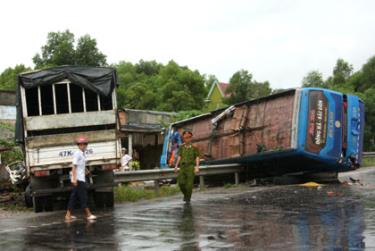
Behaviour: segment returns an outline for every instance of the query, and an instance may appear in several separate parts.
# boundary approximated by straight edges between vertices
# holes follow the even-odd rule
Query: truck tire
[[[113,191],[111,192],[107,192],[105,196],[106,200],[105,201],[105,207],[108,208],[113,208],[114,206],[114,193]]]
[[[95,192],[94,194],[94,198],[95,208],[104,208],[105,206],[105,193],[103,192]]]
[[[113,184],[114,180],[114,176],[113,172],[107,171],[99,171],[95,177],[94,181],[94,185],[108,184],[109,186],[107,187],[99,188],[95,190],[94,197],[95,206],[98,208],[113,208],[114,204],[114,199],[113,186],[110,184]]]
[[[35,213],[42,212],[44,207],[44,201],[43,197],[35,197],[35,196],[31,199],[33,199],[33,209]]]
[[[29,184],[26,188],[24,194],[24,198],[26,207],[28,208],[32,208],[33,206],[33,201],[32,194],[31,185]]]
[[[53,176],[43,177],[38,177],[32,176],[30,181],[30,185],[33,191],[36,191],[46,189],[54,188],[59,184],[58,182],[58,178]],[[34,212],[51,211],[53,211],[53,206],[54,200],[52,194],[48,195],[34,197],[36,196],[33,196],[33,206]]]
[[[94,200],[96,208],[113,208],[114,206],[114,193],[112,192],[95,192],[94,196]]]
[[[53,211],[54,207],[54,201],[52,196],[45,196],[44,199],[44,209],[46,212],[50,212]]]

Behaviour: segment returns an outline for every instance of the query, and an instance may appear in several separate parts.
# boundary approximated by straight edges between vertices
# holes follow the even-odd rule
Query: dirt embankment
[[[4,181],[0,183],[0,218],[4,216],[12,213],[19,212],[28,211],[28,210],[25,205],[24,198],[24,194],[22,190],[14,186],[9,182]]]

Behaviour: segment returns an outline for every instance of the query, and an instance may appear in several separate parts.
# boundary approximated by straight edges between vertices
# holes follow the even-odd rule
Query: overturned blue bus
[[[256,176],[273,176],[292,173],[342,172],[357,168],[361,165],[362,157],[364,126],[364,103],[356,96],[336,92],[331,90],[316,88],[299,88],[290,90],[253,100],[244,102],[222,109],[171,124],[166,134],[160,163],[162,168],[168,167],[168,161],[171,156],[171,151],[173,136],[178,129],[188,130],[193,133],[193,142],[199,148],[202,160],[206,164],[220,164],[239,163],[247,167]]]

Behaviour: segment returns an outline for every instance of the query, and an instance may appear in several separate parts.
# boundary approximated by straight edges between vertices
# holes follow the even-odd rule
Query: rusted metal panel
[[[118,112],[119,119],[120,125],[120,130],[124,132],[128,132],[149,133],[153,132],[155,133],[160,132],[164,130],[164,126],[172,122],[175,115],[175,113],[164,112],[143,110],[125,109]]]
[[[107,111],[100,111],[88,112],[65,114],[50,115],[29,117],[25,118],[26,122],[25,123],[27,131],[40,130],[53,129],[66,128],[88,126],[103,125],[116,123],[116,117],[115,110],[109,110]]]
[[[118,114],[120,126],[128,124],[127,123],[127,119],[125,111],[122,110],[118,112]]]
[[[177,123],[175,127],[182,127],[186,130],[190,130],[194,133],[193,141],[200,150],[203,158],[209,160],[214,160],[245,156],[255,154],[261,151],[273,151],[291,149],[291,142],[293,123],[294,96],[295,92],[288,92],[287,94],[267,99],[262,99],[257,102],[250,102],[236,105],[234,110],[219,120],[216,127],[212,124],[211,120],[219,114],[215,113],[210,116],[202,116],[201,118],[185,121],[181,124]]]

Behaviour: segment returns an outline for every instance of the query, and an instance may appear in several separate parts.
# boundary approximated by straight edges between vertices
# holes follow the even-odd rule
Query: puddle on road
[[[123,229],[122,233],[117,235],[120,242],[120,247],[126,248],[178,250],[362,250],[375,248],[375,220],[374,204],[372,200],[374,193],[370,190],[364,190],[359,187],[343,187],[339,185],[330,185],[319,188],[308,188],[296,186],[280,187],[255,193],[247,193],[238,196],[196,201],[190,206],[182,206],[171,208],[158,208],[143,210],[133,213],[131,218],[124,216],[116,226],[117,229]]]
[[[374,190],[358,186],[327,185],[320,188],[309,188],[298,186],[288,186],[269,188],[256,192],[246,192],[234,195],[213,196],[209,194],[197,196],[191,205],[185,205],[180,202],[164,200],[152,203],[119,205],[113,213],[107,213],[95,223],[87,223],[83,220],[67,224],[55,224],[38,228],[28,228],[24,231],[4,233],[0,239],[0,246],[11,247],[7,250],[44,250],[48,249],[77,250],[368,250],[375,249],[375,213]]]

